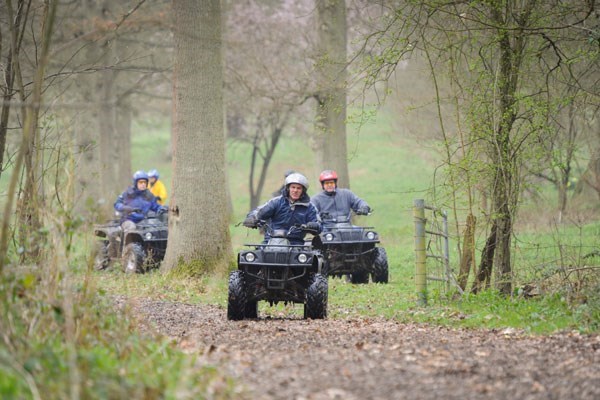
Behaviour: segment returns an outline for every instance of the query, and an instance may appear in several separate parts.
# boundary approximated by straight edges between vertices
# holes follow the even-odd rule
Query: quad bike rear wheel
[[[135,243],[130,243],[125,246],[122,259],[123,267],[125,273],[140,273],[144,272],[144,268],[145,252],[141,244],[133,242]]]
[[[327,315],[328,285],[327,278],[321,274],[317,273],[312,276],[306,295],[306,302],[304,305],[304,317],[314,319],[325,319]]]
[[[245,285],[244,272],[237,270],[231,272],[229,277],[228,296],[227,316],[228,320],[243,320],[246,315],[248,302],[247,301],[247,293]]]
[[[389,277],[389,272],[387,254],[385,248],[378,247],[376,249],[377,253],[373,265],[372,281],[375,283],[388,283]]]

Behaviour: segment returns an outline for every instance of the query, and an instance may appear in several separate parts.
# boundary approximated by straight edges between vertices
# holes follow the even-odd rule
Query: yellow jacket
[[[159,180],[157,180],[150,188],[151,193],[158,198],[157,202],[161,205],[165,205],[166,203],[167,195],[167,191],[164,184]]]

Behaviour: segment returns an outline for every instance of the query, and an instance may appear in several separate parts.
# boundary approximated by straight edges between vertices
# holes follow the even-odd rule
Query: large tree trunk
[[[339,187],[349,187],[346,132],[346,75],[347,34],[346,9],[344,0],[316,0],[317,10],[317,28],[319,40],[319,58],[317,73],[318,91],[317,95],[316,126],[314,148],[317,155],[317,164],[321,170],[326,169],[333,169],[337,171],[339,178],[338,183]]]
[[[132,111],[129,97],[125,97],[118,102],[116,113],[116,127],[115,131],[118,137],[119,145],[117,147],[118,155],[117,180],[119,187],[123,188],[130,184],[132,175],[131,146],[131,137]],[[153,166],[147,166],[148,170]]]
[[[120,150],[122,138],[117,136],[116,109],[116,81],[116,72],[111,69],[107,69],[99,73],[97,84],[97,92],[99,96],[98,130],[100,137],[100,150],[101,174],[102,192],[109,198],[106,200],[112,200],[124,189],[120,184],[118,171]],[[104,60],[104,64],[108,64],[109,59],[108,54],[112,52],[112,43],[106,41],[102,50],[105,55]]]
[[[217,268],[222,272],[227,270],[232,251],[229,233],[226,189],[224,128],[223,123],[223,79],[221,45],[221,13],[219,0],[173,0],[175,50],[174,71],[174,111],[173,126],[174,134],[172,195],[170,204],[169,223],[169,242],[163,266],[165,270],[179,269],[183,272],[196,275]]]

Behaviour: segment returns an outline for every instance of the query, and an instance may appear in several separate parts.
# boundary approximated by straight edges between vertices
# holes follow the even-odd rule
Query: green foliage
[[[0,282],[1,315],[0,324],[3,328],[3,340],[0,349],[0,398],[70,398],[75,392],[79,398],[100,399],[126,398],[131,399],[204,398],[209,391],[218,398],[234,398],[234,384],[213,367],[200,365],[194,357],[184,354],[163,338],[140,335],[127,310],[116,310],[111,304],[112,300],[99,294],[87,296],[84,292],[75,293],[72,304],[62,294],[50,301],[43,297],[44,283],[33,273],[20,273],[12,276],[5,275]]]

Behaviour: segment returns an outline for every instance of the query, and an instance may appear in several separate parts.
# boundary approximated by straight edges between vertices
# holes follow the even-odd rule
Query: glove
[[[361,215],[368,215],[370,211],[371,211],[369,206],[363,206],[357,210],[356,214]]]
[[[134,208],[130,206],[126,205],[123,205],[121,209],[124,212],[130,213],[134,211]]]
[[[243,226],[250,228],[256,228],[258,224],[258,220],[256,216],[253,214],[251,214],[247,216],[243,222]]]
[[[320,224],[317,222],[312,221],[307,223],[306,222],[305,226],[307,230],[315,231],[319,231],[320,227]]]

